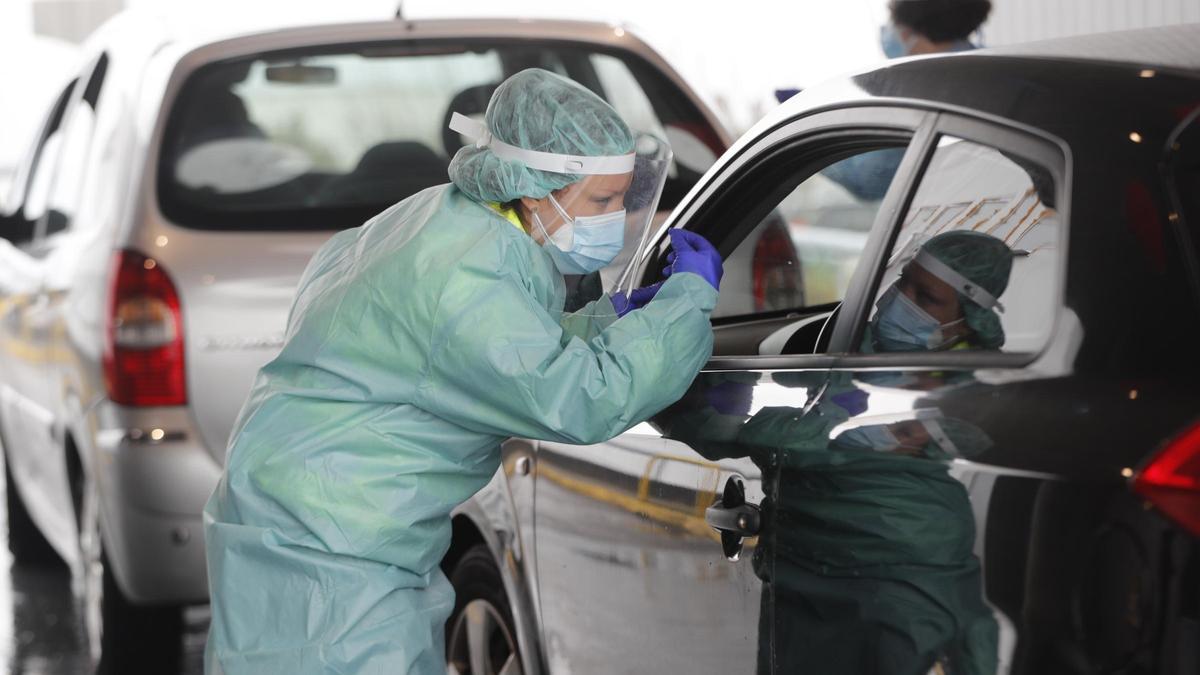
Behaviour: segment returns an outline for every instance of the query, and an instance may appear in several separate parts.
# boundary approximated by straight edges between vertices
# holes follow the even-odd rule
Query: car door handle
[[[719,501],[706,509],[705,514],[705,522],[719,532],[728,532],[744,537],[757,536],[761,523],[760,510],[758,506],[748,503],[732,508],[726,508]]]
[[[757,535],[761,527],[761,512],[758,506],[746,501],[744,484],[738,476],[732,476],[727,480],[722,496],[705,510],[705,522],[720,534],[723,552],[728,560],[735,562],[739,559],[745,538]]]

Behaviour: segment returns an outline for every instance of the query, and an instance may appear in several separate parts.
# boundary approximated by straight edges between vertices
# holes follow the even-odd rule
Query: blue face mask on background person
[[[877,311],[871,322],[872,335],[879,350],[887,352],[936,350],[945,347],[950,340],[945,337],[943,329],[961,322],[963,318],[946,324],[941,324],[900,291],[894,284],[882,295],[877,303]]]
[[[893,23],[889,22],[884,24],[880,27],[880,44],[883,52],[887,58],[892,59],[908,56],[910,52],[910,48],[901,37],[897,28]]]
[[[590,274],[610,264],[622,250],[624,243],[626,211],[622,209],[602,215],[571,217],[551,194],[549,200],[565,222],[550,236],[536,212],[532,214],[543,235],[543,247],[562,274]]]

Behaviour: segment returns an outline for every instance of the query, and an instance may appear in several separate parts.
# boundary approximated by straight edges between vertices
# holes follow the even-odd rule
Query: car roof
[[[735,145],[736,150],[780,125],[819,110],[866,105],[899,105],[946,111],[957,111],[1001,120],[1045,132],[1072,145],[1087,144],[1092,137],[1126,138],[1134,131],[1153,142],[1167,139],[1178,125],[1189,118],[1200,105],[1200,24],[1076,37],[998,49],[898,59],[866,71],[834,79],[805,90],[774,109]]]
[[[188,21],[154,12],[130,10],[119,14],[98,29],[90,41],[109,47],[131,40],[150,41],[160,45],[171,45],[174,54],[219,43],[237,51],[240,45],[264,45],[268,48],[378,39],[480,37],[579,41],[618,45],[641,50],[646,47],[622,25],[597,21],[542,19],[485,18],[409,20],[395,19],[288,26],[277,22],[256,26],[243,24],[232,26],[227,22],[207,20]]]
[[[1178,25],[1085,35],[1033,42],[999,48],[983,50],[979,53],[1013,56],[1129,64],[1154,68],[1167,68],[1200,73],[1200,24]]]

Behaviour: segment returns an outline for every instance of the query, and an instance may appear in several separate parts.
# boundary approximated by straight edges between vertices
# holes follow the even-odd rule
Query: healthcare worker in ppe
[[[698,236],[672,231],[673,261],[661,286],[631,290],[627,275],[603,269],[625,249],[642,241],[665,176],[664,144],[643,143],[604,100],[564,78],[535,68],[515,74],[496,89],[482,125],[458,116],[451,126],[475,141],[455,154],[449,169],[451,182],[404,199],[361,227],[336,234],[315,256],[302,276],[280,355],[263,367],[235,426],[222,479],[204,511],[212,616],[205,666],[208,674],[445,673],[443,628],[454,603],[453,590],[438,566],[451,541],[451,511],[488,483],[500,464],[499,444],[510,435],[590,445],[613,437],[679,398],[711,353],[710,313],[716,302],[722,262],[712,246]],[[564,275],[599,271],[610,292],[573,314],[564,314]]]

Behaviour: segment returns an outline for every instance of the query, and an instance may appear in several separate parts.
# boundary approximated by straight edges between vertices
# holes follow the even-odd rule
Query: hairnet
[[[533,68],[519,72],[501,83],[492,96],[486,111],[486,125],[494,137],[506,143],[526,149],[549,153],[590,156],[622,155],[632,152],[634,145],[633,135],[627,125],[607,102],[575,82],[545,70]],[[458,151],[449,165],[449,177],[456,186],[473,198],[483,201],[507,202],[521,197],[542,198],[581,179],[580,175],[548,172],[529,168],[524,163],[500,158],[489,148],[468,145]]]
[[[971,231],[949,231],[933,237],[922,246],[922,250],[933,256],[996,298],[1002,295],[1007,286],[1012,266],[1013,252],[1003,241],[989,235]],[[1005,338],[999,317],[994,309],[983,307],[960,292],[958,296],[963,309],[966,323],[975,333],[977,346],[987,349],[996,349],[1003,345]]]

